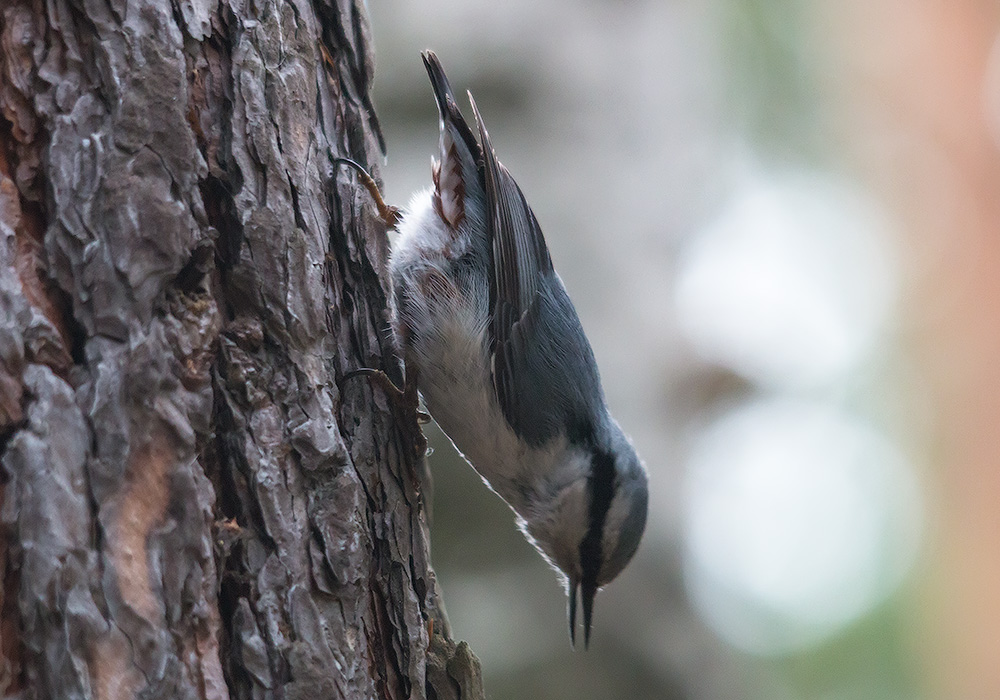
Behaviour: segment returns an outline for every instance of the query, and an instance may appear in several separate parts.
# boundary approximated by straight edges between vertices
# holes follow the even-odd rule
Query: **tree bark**
[[[415,451],[416,415],[395,409],[383,391],[364,380],[337,381],[358,366],[381,367],[401,378],[388,329],[385,227],[352,173],[335,170],[333,154],[377,165],[383,146],[369,94],[374,63],[361,0],[5,0],[0,11],[0,442],[3,469],[0,616],[0,688],[6,698],[480,698],[478,663],[465,646],[450,642],[431,567],[420,490],[421,456]]]

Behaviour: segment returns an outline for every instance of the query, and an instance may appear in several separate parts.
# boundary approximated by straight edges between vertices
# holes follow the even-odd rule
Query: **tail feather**
[[[450,84],[438,58],[432,51],[424,51],[422,57],[434,92],[440,115],[440,161],[434,171],[435,193],[435,204],[441,217],[456,230],[465,218],[468,196],[482,189],[478,163],[481,159],[481,150],[472,131],[459,110]]]
[[[454,94],[443,68],[434,51],[427,50],[421,54],[435,94],[440,116],[443,126],[454,130],[464,144],[470,155],[478,157],[480,150],[473,132],[459,110]]]

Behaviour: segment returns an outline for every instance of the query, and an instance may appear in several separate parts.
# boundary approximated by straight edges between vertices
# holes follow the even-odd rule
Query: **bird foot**
[[[399,208],[387,204],[383,198],[376,182],[362,165],[351,159],[344,157],[334,157],[333,163],[346,165],[358,172],[361,184],[367,189],[374,201],[380,217],[389,229],[394,229],[398,223],[401,217]]]
[[[404,386],[401,390],[383,370],[368,368],[360,368],[344,374],[341,383],[360,376],[365,376],[386,393],[395,412],[403,419],[402,426],[411,425],[412,427],[403,429],[405,433],[413,433],[407,438],[413,447],[415,455],[418,460],[424,456],[427,451],[427,443],[420,426],[430,421],[430,416],[419,409],[419,400],[415,370],[407,370]],[[405,421],[410,416],[414,416],[416,425],[409,424]]]

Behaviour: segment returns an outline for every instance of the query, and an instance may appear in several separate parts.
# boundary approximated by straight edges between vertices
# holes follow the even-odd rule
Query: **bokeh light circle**
[[[742,649],[761,654],[786,653],[818,642],[872,609],[898,586],[915,559],[921,527],[921,507],[916,475],[901,453],[867,425],[825,404],[793,399],[770,399],[753,402],[728,413],[702,433],[689,458],[685,499],[686,578],[696,607],[721,636]]]

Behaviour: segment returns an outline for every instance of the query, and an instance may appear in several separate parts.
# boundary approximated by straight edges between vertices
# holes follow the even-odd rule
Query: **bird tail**
[[[451,87],[440,61],[432,51],[424,51],[422,57],[435,95],[440,117],[440,162],[435,166],[434,181],[436,186],[435,202],[443,219],[456,229],[466,217],[468,204],[481,208],[484,197],[478,163],[481,159],[481,150],[471,129],[459,110]]]

